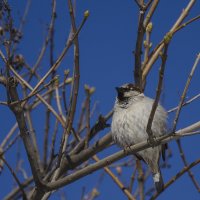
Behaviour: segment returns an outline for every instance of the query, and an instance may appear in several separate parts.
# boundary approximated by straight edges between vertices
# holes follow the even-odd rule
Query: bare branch
[[[0,160],[4,160],[3,161],[8,168],[10,172],[14,178],[19,187],[19,188],[23,195],[23,199],[26,200],[28,199],[22,185],[19,180],[14,171],[5,159],[0,155]]]
[[[135,199],[129,191],[122,183],[118,178],[118,177],[115,176],[109,168],[110,167],[104,167],[105,172],[107,173],[118,186],[121,190],[129,199],[130,200],[135,200]],[[99,160],[100,159],[96,156],[93,156],[93,158],[97,163]]]
[[[187,172],[188,172],[188,170],[197,165],[200,163],[200,159],[197,160],[193,162],[189,165],[186,167],[185,167],[173,177],[166,183],[164,187],[165,189],[167,188],[172,184],[183,175]],[[156,199],[159,195],[159,193],[157,193],[151,197],[151,200],[152,200]]]
[[[152,142],[153,142],[153,134],[151,128],[155,113],[158,105],[161,92],[162,88],[162,84],[163,80],[165,67],[167,56],[168,45],[167,43],[164,49],[164,52],[162,56],[162,63],[159,74],[159,79],[157,88],[156,95],[155,99],[153,103],[151,112],[149,118],[147,125],[146,132],[148,133],[149,137],[149,141]]]
[[[200,94],[199,94],[197,95],[196,95],[187,101],[183,103],[182,107],[187,105],[194,101],[195,100],[197,100],[200,96]],[[168,113],[170,113],[176,111],[178,108],[178,106],[173,108],[169,110],[168,109]]]
[[[192,68],[187,81],[183,92],[181,98],[180,102],[179,103],[175,118],[173,124],[172,132],[175,132],[178,120],[182,107],[183,104],[185,99],[186,94],[190,84],[192,78],[196,68],[199,62],[200,58],[200,53],[199,53]]]
[[[48,190],[54,190],[60,187],[62,187],[75,181],[99,169],[105,166],[109,165],[114,162],[124,157],[125,156],[132,154],[134,154],[137,152],[145,149],[151,147],[149,143],[145,141],[131,146],[126,149],[120,151],[105,158],[94,164],[92,164],[64,178],[59,179],[59,180],[48,184],[47,186]],[[189,130],[189,127],[186,127],[186,128],[176,132],[175,134],[170,134],[156,138],[157,144],[156,142],[155,146],[162,144],[164,144],[172,140],[176,140],[189,134],[185,133],[186,130]],[[190,126],[190,131],[192,131],[191,127]],[[198,125],[200,124],[198,121]]]
[[[194,0],[190,0],[190,1],[185,9],[183,9],[182,13],[170,30],[169,33],[164,37],[168,37],[172,38],[173,34],[174,34],[176,29],[178,28],[176,27],[179,27],[183,20],[186,18],[192,7],[196,1]],[[154,63],[157,59],[165,44],[164,43],[164,42],[160,44],[148,61],[145,65],[145,67],[142,74],[142,80],[145,81],[146,77]]]
[[[181,158],[186,168],[187,168],[188,164],[188,163],[185,156],[181,143],[180,139],[179,139],[176,141],[178,146]],[[193,174],[191,170],[189,168],[188,170],[188,174],[191,179],[191,180],[199,193],[200,190],[200,187]]]

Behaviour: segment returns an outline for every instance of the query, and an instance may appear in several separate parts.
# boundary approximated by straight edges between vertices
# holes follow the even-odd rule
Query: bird
[[[115,143],[124,148],[148,140],[148,134],[146,131],[147,125],[152,108],[154,100],[146,96],[140,88],[131,83],[126,83],[119,87],[116,87],[117,92],[117,96],[115,101],[111,126],[111,134],[113,139]],[[157,192],[162,192],[164,188],[164,184],[161,172],[159,165],[159,161],[161,156],[167,146],[161,145],[157,146],[148,148],[140,151],[136,153],[136,157],[143,160],[149,167],[152,173],[153,179],[155,186]],[[154,137],[163,136],[167,131],[167,113],[165,109],[158,103],[154,116],[152,123],[151,129]]]

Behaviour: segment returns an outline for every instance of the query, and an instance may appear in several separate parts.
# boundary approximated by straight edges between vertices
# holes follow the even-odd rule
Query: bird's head
[[[123,86],[117,87],[116,86],[117,94],[117,98],[119,102],[126,102],[130,100],[128,99],[133,99],[140,95],[141,93],[142,95],[142,93],[141,89],[134,85],[135,84],[128,83],[126,84],[121,85]]]

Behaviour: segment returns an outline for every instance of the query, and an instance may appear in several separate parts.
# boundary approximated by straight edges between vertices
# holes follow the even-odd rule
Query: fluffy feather
[[[146,132],[146,128],[153,103],[153,99],[147,97],[137,89],[131,84],[126,84],[121,87],[117,88],[118,94],[115,104],[114,108],[114,112],[111,126],[112,136],[115,142],[119,144],[120,146],[124,147],[139,143],[148,139],[148,135]],[[157,147],[145,149],[137,153],[148,165],[152,172],[155,185],[158,192],[162,191],[163,187],[163,181],[162,176],[160,172],[159,165],[159,159],[161,154],[162,148],[161,146],[157,146]],[[160,105],[158,105],[154,117],[151,128],[154,135],[156,136],[160,136],[166,133],[166,128],[167,114],[164,108]]]

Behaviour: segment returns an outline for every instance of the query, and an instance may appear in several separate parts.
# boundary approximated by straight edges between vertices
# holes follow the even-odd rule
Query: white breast
[[[148,139],[148,135],[146,132],[146,128],[151,110],[152,108],[153,100],[147,97],[146,97],[139,101],[133,101],[129,106],[125,108],[121,107],[117,104],[115,104],[114,112],[113,117],[111,128],[113,138],[119,145],[124,146],[135,144],[141,142]],[[165,110],[159,105],[156,111],[152,125],[152,131],[155,136],[159,136],[165,133],[166,131],[166,120],[167,116]]]

